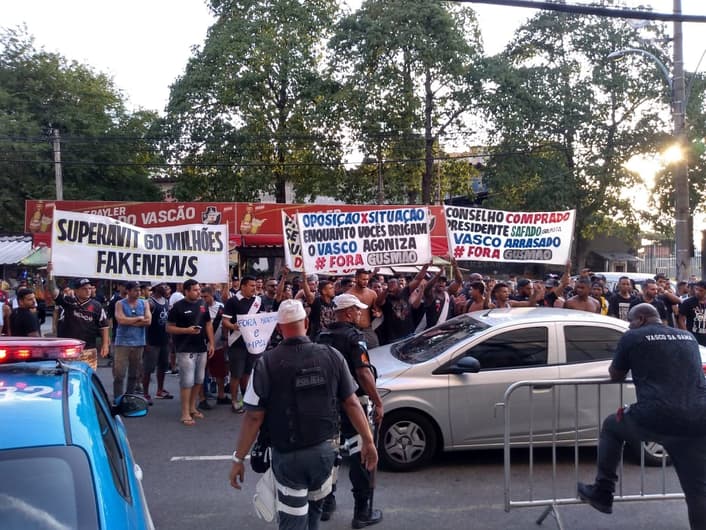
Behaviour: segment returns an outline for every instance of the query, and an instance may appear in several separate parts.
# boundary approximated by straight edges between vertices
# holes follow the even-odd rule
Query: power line
[[[527,8],[576,14],[584,14],[612,18],[624,18],[646,20],[693,22],[702,23],[706,22],[706,16],[696,15],[689,15],[638,10],[634,9],[614,8],[573,4],[563,4],[546,1],[522,0],[452,0],[459,3],[472,3]]]

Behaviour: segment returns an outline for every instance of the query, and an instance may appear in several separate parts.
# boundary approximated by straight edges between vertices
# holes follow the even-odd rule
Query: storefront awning
[[[20,261],[20,264],[25,266],[32,267],[45,267],[51,259],[51,249],[45,246],[40,247],[36,248],[28,255]]]
[[[22,259],[28,256],[33,251],[32,246],[32,236],[0,236],[0,265],[14,265],[20,263]]]

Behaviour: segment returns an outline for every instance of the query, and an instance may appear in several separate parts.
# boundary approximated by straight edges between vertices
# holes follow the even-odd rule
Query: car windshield
[[[18,529],[49,530],[83,528],[98,528],[98,523],[95,497],[93,490],[93,481],[88,460],[84,452],[75,446],[53,446],[0,451],[0,524],[3,528]]]
[[[395,344],[391,348],[392,355],[401,361],[411,364],[423,363],[439,355],[453,345],[470,337],[488,328],[490,326],[467,315],[463,315],[431,328],[419,334]]]

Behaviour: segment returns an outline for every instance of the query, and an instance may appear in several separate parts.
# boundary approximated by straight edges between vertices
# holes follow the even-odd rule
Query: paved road
[[[251,501],[258,476],[249,470],[243,492],[232,489],[227,481],[231,455],[242,416],[231,413],[228,406],[219,406],[191,428],[179,424],[179,404],[176,400],[156,400],[147,418],[125,419],[135,457],[143,468],[145,490],[157,528],[173,530],[189,529],[230,530],[234,528],[271,529],[275,527],[257,519]],[[534,521],[542,513],[542,508],[515,508],[508,513],[504,512],[503,457],[501,450],[452,453],[441,456],[432,466],[417,472],[403,474],[379,472],[376,505],[384,509],[385,518],[379,529],[516,529],[539,528]],[[616,504],[613,516],[603,515],[586,506],[562,506],[559,510],[565,528],[575,530],[620,529],[687,529],[688,525],[683,501]],[[320,525],[323,530],[351,528],[352,500],[345,468],[339,483],[339,510],[332,521]],[[561,497],[570,495],[575,483],[572,451],[559,451],[557,491]],[[535,494],[541,497],[551,491],[551,452],[540,450],[535,467]],[[580,480],[590,480],[593,475],[594,449],[581,450]],[[525,480],[526,466],[520,466],[513,470],[513,491],[519,496],[528,494],[520,482]],[[167,375],[167,389],[174,394],[178,392],[177,377]],[[631,487],[639,487],[635,466],[627,466]],[[107,385],[111,380],[110,368],[100,367],[99,375]],[[672,471],[667,470],[670,490],[678,487]],[[512,455],[519,461],[526,461],[527,452],[520,450]],[[557,524],[549,517],[542,528],[555,529]]]

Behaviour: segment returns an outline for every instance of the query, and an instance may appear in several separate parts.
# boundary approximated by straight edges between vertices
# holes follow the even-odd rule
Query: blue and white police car
[[[121,417],[145,416],[148,404],[139,396],[123,395],[113,404],[97,376],[89,366],[77,360],[84,346],[83,342],[71,339],[1,337],[0,342],[0,528],[9,529],[57,530],[62,529],[154,529],[141,483],[142,471],[134,460]]]

